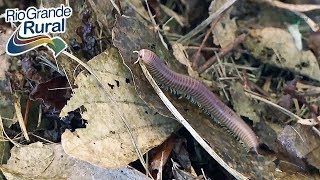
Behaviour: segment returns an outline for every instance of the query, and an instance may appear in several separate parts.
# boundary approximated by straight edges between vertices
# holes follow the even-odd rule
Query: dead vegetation
[[[27,2],[0,0],[0,14],[7,8],[54,7],[64,4],[73,8],[73,14],[67,21],[67,31],[58,35],[70,45],[68,49],[55,58],[45,45],[19,56],[9,57],[5,51],[6,43],[18,24],[6,23],[0,18],[0,90],[1,171],[6,179],[75,179],[79,178],[116,179],[273,179],[320,179],[320,127],[320,69],[319,0],[300,1],[296,0],[285,1],[273,0],[212,0],[199,1],[185,0],[126,0],[46,1],[33,1]],[[159,88],[157,84],[142,63],[134,52],[142,49],[153,50],[173,71],[190,76],[202,82],[249,124],[258,137],[260,144],[258,154],[249,153],[231,132],[216,123],[199,108],[186,99]]]

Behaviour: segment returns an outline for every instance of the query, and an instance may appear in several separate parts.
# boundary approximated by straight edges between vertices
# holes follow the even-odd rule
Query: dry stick
[[[38,117],[37,128],[39,128],[41,124],[42,112],[42,108],[40,103],[39,108],[39,112]]]
[[[291,117],[299,120],[303,120],[303,119],[295,114],[284,108],[266,99],[251,93],[252,92],[250,92],[246,90],[244,91],[246,91],[245,94],[250,97],[261,101],[272,106],[276,108],[285,114]]]
[[[174,18],[178,23],[181,27],[185,27],[186,25],[186,19],[182,16],[176,13],[175,11],[171,10],[172,9],[167,7],[167,6],[160,4],[160,8],[169,16],[171,16],[171,18]]]
[[[291,10],[291,11],[304,12],[320,9],[320,5],[314,4],[291,4],[285,3],[275,0],[267,0],[265,1],[269,3],[273,6],[280,8]]]
[[[12,140],[7,134],[4,129],[3,122],[1,115],[0,116],[0,128],[3,133],[8,140],[14,145],[19,148],[20,148],[20,145]]]
[[[62,67],[62,69],[64,73],[69,85],[71,89],[72,93],[74,93],[74,90],[73,90],[71,82],[66,72],[64,67]]]
[[[228,46],[220,50],[219,54],[218,52],[218,57],[220,58],[224,56],[229,52],[239,45],[239,44],[243,42],[246,36],[246,34],[242,34],[238,36],[232,43],[228,44]],[[208,59],[206,63],[201,66],[198,70],[199,75],[200,74],[204,72],[206,70],[213,64],[214,64],[217,59],[217,56],[215,55]]]
[[[218,57],[216,52],[214,52],[216,57],[217,57],[219,64],[220,65],[216,68],[217,76],[220,77],[226,77],[226,75],[224,69],[221,64],[220,58]],[[222,84],[223,84],[218,78],[219,84],[221,84],[222,88],[222,90],[228,102],[229,101],[230,101],[228,94]]]
[[[183,117],[178,111],[164,94],[155,81],[141,60],[139,63],[141,67],[143,72],[151,85],[157,94],[161,99],[166,106],[170,111],[176,118],[190,133],[194,138],[218,163],[232,175],[237,179],[249,179],[231,167],[219,157],[217,153],[205,142],[201,137],[191,126]]]
[[[90,66],[83,62],[75,56],[66,51],[61,52],[78,63],[86,69],[90,74],[96,78],[96,80],[106,94],[106,96],[112,103],[108,104],[110,105],[114,108],[116,112],[119,116],[124,124],[129,134],[132,141],[132,143],[137,154],[141,163],[146,171],[151,178],[152,176],[146,166],[146,162],[144,161],[143,156],[137,144],[130,127],[126,120],[119,111],[115,101],[112,97],[107,91],[108,88],[106,87],[91,68]]]
[[[118,14],[122,15],[121,14],[121,12],[118,6],[117,5],[114,1],[115,0],[110,0],[111,3],[116,10],[117,10]]]
[[[310,18],[301,12],[311,11],[312,10],[320,9],[320,5],[304,4],[298,5],[294,4],[290,4],[284,3],[274,0],[263,0],[273,6],[280,8],[286,9],[294,13],[303,19],[309,26],[314,32],[316,32],[320,30],[320,27]]]
[[[28,135],[27,131],[23,118],[21,111],[20,98],[21,97],[17,97],[19,96],[15,94],[14,97],[15,95],[15,100],[14,105],[16,113],[18,120],[21,130],[22,131],[24,136],[27,141],[30,141],[30,139]]]
[[[270,95],[265,91],[257,85],[256,84],[251,82],[248,77],[247,71],[244,69],[243,68],[243,73],[242,80],[245,88],[252,90],[256,90],[257,91],[261,94],[266,97],[270,97]]]
[[[120,3],[120,0],[116,0],[116,3],[119,8],[120,15],[123,15],[123,11]]]
[[[32,100],[28,99],[26,104],[25,111],[24,120],[24,124],[27,124],[30,110],[31,106],[31,101]]]
[[[220,14],[222,15],[218,17],[220,18],[215,19],[213,23],[212,23],[210,28],[207,32],[203,40],[202,41],[202,42],[194,57],[195,57],[194,61],[193,62],[193,66],[196,71],[198,68],[198,64],[200,59],[199,56],[200,58],[200,53],[202,49],[203,49],[208,38],[214,28],[221,18],[222,18],[223,14]]]
[[[182,43],[187,41],[195,35],[202,31],[205,28],[215,19],[223,12],[236,2],[238,0],[228,0],[225,4],[218,9],[215,13],[213,13],[205,20],[199,25],[187,34],[179,39],[177,42]]]
[[[155,28],[157,27],[158,28],[160,27],[157,25],[153,15],[152,15],[151,11],[149,7],[148,0],[145,0],[146,5],[147,7],[148,13],[150,17],[151,21]],[[156,30],[161,41],[165,48],[168,49],[168,46],[164,40],[163,36],[162,35],[158,29],[156,29]]]
[[[320,136],[320,132],[314,125],[312,128],[315,133],[319,136]]]
[[[203,51],[216,51],[220,49],[221,48],[208,47],[204,47],[200,49]],[[191,50],[195,49],[196,50],[200,48],[201,47],[195,46],[184,46],[185,49],[193,49]]]
[[[155,179],[159,180],[162,180],[162,173],[163,169],[162,171],[163,167],[163,159],[164,151],[162,151],[161,156],[160,162],[160,166],[159,170],[157,174],[157,178]]]
[[[201,170],[204,180],[207,180],[207,178],[204,172],[203,168],[201,168]]]
[[[39,136],[33,133],[30,133],[30,135],[31,135],[46,142],[52,144],[53,144],[55,143],[51,141],[41,137],[42,136]]]
[[[306,124],[303,122],[307,119],[302,119],[302,118],[298,116],[286,109],[270,101],[268,101],[268,100],[253,94],[249,93],[250,92],[245,92],[246,95],[250,97],[264,102],[276,108],[285,114],[289,116],[297,119],[299,124]],[[313,123],[312,125],[312,120],[315,120],[313,119],[311,119],[307,121],[310,121],[310,125],[312,126],[312,130],[318,135],[320,136],[320,132],[314,125]]]
[[[146,153],[145,156],[145,161],[148,162],[149,162],[149,153]],[[147,169],[149,169],[149,163],[147,163],[146,166]],[[145,175],[148,176],[148,175],[147,171]]]
[[[319,30],[320,28],[318,24],[316,23],[310,18],[304,14],[300,12],[292,11],[293,12],[297,15],[301,17],[309,26],[314,32],[320,31]]]

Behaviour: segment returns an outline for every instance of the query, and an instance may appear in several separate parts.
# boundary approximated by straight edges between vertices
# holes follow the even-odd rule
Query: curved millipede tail
[[[155,53],[151,51],[146,49],[141,49],[138,54],[140,59],[145,63],[147,68],[158,83],[168,87],[184,94],[192,97],[193,101],[199,104],[220,123],[225,126],[229,129],[238,137],[243,141],[250,150],[258,153],[259,143],[257,137],[250,127],[231,109],[226,105],[212,92],[204,85],[199,81],[188,76],[177,73],[169,69],[159,57]]]

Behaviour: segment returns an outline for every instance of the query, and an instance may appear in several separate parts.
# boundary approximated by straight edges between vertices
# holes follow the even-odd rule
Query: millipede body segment
[[[145,63],[147,68],[152,75],[156,80],[159,83],[185,95],[191,97],[193,101],[194,101],[220,123],[225,126],[233,133],[243,141],[250,150],[257,152],[259,145],[257,137],[251,128],[231,109],[226,105],[212,92],[203,84],[199,81],[195,79],[188,76],[177,73],[168,68],[165,64],[155,53],[151,51],[146,49],[141,49],[138,54],[140,59]]]

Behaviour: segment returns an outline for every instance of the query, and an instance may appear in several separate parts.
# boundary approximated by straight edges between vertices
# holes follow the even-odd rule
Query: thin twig
[[[28,99],[26,104],[24,118],[24,124],[27,124],[28,122],[29,114],[31,106],[31,102],[32,103],[30,99]]]
[[[150,74],[145,66],[142,61],[138,61],[141,67],[143,72],[155,91],[161,99],[166,106],[176,118],[178,122],[180,122],[189,132],[194,138],[218,163],[232,175],[237,179],[247,179],[247,177],[246,177],[234,169],[232,168],[220,157],[218,155],[202,138],[192,127],[183,117],[173,105],[165,95],[156,83],[155,81]]]
[[[225,63],[221,63],[225,66],[228,66],[233,68],[242,69],[253,71],[255,71],[259,70],[259,68],[246,66],[244,65],[238,65],[231,63],[223,62]]]
[[[285,114],[289,116],[298,120],[303,120],[303,119],[295,114],[284,108],[266,99],[259,96],[253,94],[247,91],[246,90],[245,94],[250,97],[261,101],[266,103],[276,108],[281,111]]]
[[[62,69],[68,82],[70,88],[71,88],[72,93],[73,95],[74,91],[72,87],[72,85],[67,73],[66,72],[64,67],[62,67]]]
[[[314,32],[318,32],[320,28],[318,24],[316,23],[310,18],[306,15],[300,12],[293,11],[296,15],[300,16],[309,26]]]
[[[0,116],[0,126],[1,130],[8,140],[14,145],[19,148],[20,146],[20,145],[12,140],[7,134],[4,129],[3,122],[1,115]]]
[[[289,4],[285,3],[275,0],[263,0],[273,6],[284,9],[286,9],[294,13],[303,19],[310,27],[314,32],[316,32],[320,30],[320,27],[310,18],[306,15],[301,12],[313,11],[312,10],[320,9],[320,5],[310,4],[298,4],[300,5],[294,4]]]
[[[15,96],[15,100],[14,105],[16,113],[18,120],[21,130],[22,131],[24,136],[27,141],[30,141],[30,139],[27,132],[26,125],[24,122],[21,110],[20,99],[17,94],[13,95]]]
[[[224,48],[219,51],[218,56],[220,58],[221,58],[226,55],[226,54],[232,50],[245,40],[246,36],[246,34],[241,34],[233,42],[229,44]],[[199,75],[200,74],[204,72],[206,70],[213,64],[216,62],[217,58],[217,56],[215,55],[213,56],[207,60],[207,62],[201,66],[198,70]]]
[[[160,8],[169,16],[171,16],[170,20],[172,18],[174,18],[176,20],[181,27],[185,27],[186,25],[187,20],[185,19],[186,18],[178,14],[174,11],[167,7],[167,6],[160,4]]]
[[[267,2],[273,6],[280,8],[287,9],[291,11],[304,12],[320,9],[320,5],[314,4],[290,4],[281,2],[277,0],[267,0]]]
[[[62,90],[73,89],[70,87],[60,87],[58,88],[49,88],[46,90],[51,91]]]
[[[123,15],[123,11],[120,3],[120,0],[116,0],[116,3],[119,9],[120,15]]]
[[[31,135],[46,142],[52,144],[53,144],[55,143],[51,141],[41,137],[42,136],[39,136],[33,133],[30,133],[30,135]]]
[[[148,10],[148,13],[150,17],[152,23],[156,31],[157,32],[160,39],[165,48],[168,49],[168,46],[164,40],[163,36],[162,35],[159,30],[160,28],[156,23],[156,22],[153,15],[152,15],[151,11],[149,7],[148,0],[145,0],[146,5]]]
[[[220,81],[222,80],[219,80],[220,77],[226,77],[225,68],[225,67],[221,65],[221,61],[216,52],[215,53],[216,58],[217,56],[218,64],[219,65],[216,69],[218,70],[216,71],[220,73],[217,74],[220,74],[218,80],[220,85],[221,85],[222,89],[223,92],[228,102],[229,101],[230,101],[229,95],[228,94],[224,87],[222,82]]]
[[[40,63],[45,65],[51,68],[57,72],[62,76],[66,75],[62,72],[60,70],[58,66],[58,64],[55,58],[55,62],[56,64],[55,66],[52,62],[42,55],[41,55],[36,58],[39,58],[41,60]]]
[[[320,132],[317,128],[313,126],[312,129],[320,138]]]
[[[209,25],[213,20],[220,16],[221,13],[223,12],[236,2],[238,0],[228,0],[225,4],[220,7],[217,11],[213,13],[205,20],[195,28],[187,34],[179,39],[177,42],[183,43],[187,41],[195,35],[196,35]]]
[[[301,139],[304,144],[305,142],[305,141],[302,137],[300,133],[292,126],[290,126],[296,133],[300,138]]]
[[[232,57],[231,59],[232,63],[232,67],[236,72],[236,73],[241,80],[243,81],[243,77],[241,75],[239,71],[236,67],[236,65]]]
[[[117,11],[120,16],[121,14],[121,12],[119,8],[115,2],[113,1],[115,0],[110,0],[110,1],[113,6]]]
[[[200,58],[200,53],[201,51],[204,47],[207,40],[209,36],[212,32],[212,31],[216,25],[223,16],[223,14],[220,14],[222,15],[218,17],[220,18],[216,18],[212,23],[210,28],[207,32],[200,45],[199,48],[195,54],[193,62],[193,67],[196,71],[198,69],[198,65]]]
[[[163,165],[164,151],[161,152],[160,166],[157,174],[157,178],[155,179],[159,180],[162,180],[162,177]]]
[[[41,124],[42,114],[42,107],[40,103],[39,108],[39,112],[38,117],[37,128],[39,128]]]
[[[201,170],[204,180],[207,180],[207,178],[204,172],[203,168],[201,168]]]
[[[202,47],[201,50],[204,51],[216,51],[220,49],[221,48],[207,47]],[[193,51],[193,49],[197,50],[201,47],[197,46],[184,46],[185,49],[192,49]]]

